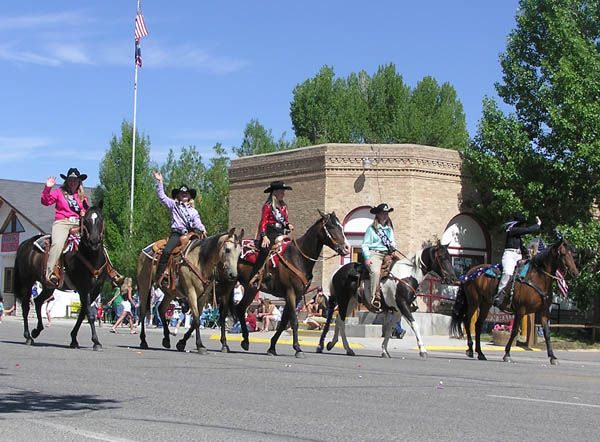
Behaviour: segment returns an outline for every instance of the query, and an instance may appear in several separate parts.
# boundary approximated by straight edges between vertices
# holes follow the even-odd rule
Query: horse
[[[567,271],[574,276],[580,275],[570,248],[565,239],[562,238],[530,260],[530,267],[524,279],[515,278],[514,293],[510,307],[514,314],[514,320],[511,335],[505,349],[504,362],[511,362],[510,349],[518,331],[518,327],[524,315],[532,313],[539,313],[544,335],[548,356],[552,365],[558,365],[558,360],[553,351],[550,339],[550,332],[548,323],[552,301],[552,283],[556,278],[555,274],[559,269],[564,275]],[[475,267],[468,272],[458,291],[452,314],[450,333],[453,337],[463,338],[462,323],[466,329],[468,347],[466,353],[468,357],[473,358],[473,344],[470,327],[473,316],[478,309],[478,316],[475,326],[476,350],[479,360],[487,360],[481,349],[480,339],[482,327],[492,305],[492,297],[496,293],[499,280],[499,274],[494,277],[486,276],[485,269],[490,265],[481,265]]]
[[[78,317],[74,327],[71,332],[70,348],[79,348],[77,337],[78,332],[84,318],[88,319],[92,331],[93,351],[102,349],[96,332],[94,320],[90,316],[90,305],[100,292],[103,283],[108,277],[104,269],[108,262],[103,248],[104,230],[104,224],[101,206],[94,206],[89,209],[81,219],[80,230],[81,236],[77,250],[70,251],[62,255],[62,259],[65,271],[64,284],[59,288],[74,290],[79,293],[81,305]],[[20,244],[16,254],[14,269],[14,285],[15,295],[22,305],[24,324],[24,336],[27,345],[32,345],[44,328],[42,320],[41,310],[42,304],[54,294],[55,287],[47,284],[45,275],[44,254],[34,243],[44,235],[36,235]],[[43,289],[34,301],[37,318],[37,326],[30,333],[28,322],[32,286],[37,281],[42,283]]]
[[[206,354],[207,351],[202,342],[200,334],[199,323],[200,314],[207,300],[216,271],[228,281],[235,281],[237,277],[237,265],[241,250],[241,244],[240,239],[243,235],[243,229],[239,238],[235,233],[235,227],[228,232],[214,235],[204,239],[194,239],[188,248],[178,272],[178,280],[174,289],[161,287],[165,294],[159,309],[159,313],[163,326],[162,347],[170,349],[170,335],[166,313],[170,301],[180,296],[187,299],[192,316],[192,321],[189,329],[176,345],[177,351],[184,351],[187,341],[193,332],[196,331],[196,347],[199,354]],[[156,270],[152,260],[143,251],[138,255],[137,268],[137,275],[140,298],[140,313],[141,321],[140,348],[148,349],[145,330],[145,318],[149,308],[152,282],[153,282]]]
[[[422,358],[427,359],[427,351],[420,334],[419,328],[412,314],[411,305],[416,298],[417,289],[427,273],[432,271],[442,276],[442,282],[452,283],[457,280],[451,261],[447,245],[438,244],[426,247],[410,258],[405,258],[395,263],[392,268],[390,277],[383,279],[381,285],[383,296],[382,310],[384,314],[383,328],[384,338],[382,344],[382,357],[391,358],[387,346],[394,326],[403,315],[408,321],[415,335],[419,349],[419,353]],[[326,347],[329,352],[336,344],[340,335],[347,355],[352,356],[356,355],[348,343],[345,330],[345,319],[357,306],[359,301],[358,296],[359,289],[368,273],[366,266],[362,263],[352,262],[344,265],[332,276],[328,306],[327,320],[323,328],[318,347],[317,352],[322,352],[335,307],[338,306],[338,313],[334,335]],[[396,305],[385,305],[385,299],[393,299]]]
[[[298,322],[296,312],[297,303],[302,300],[312,278],[312,272],[314,265],[318,260],[325,244],[339,255],[344,256],[349,253],[350,247],[346,239],[342,226],[335,213],[325,213],[318,210],[320,216],[314,224],[300,237],[289,242],[284,252],[279,254],[279,264],[274,268],[268,270],[273,275],[269,278],[263,278],[259,289],[248,284],[253,276],[253,264],[241,258],[238,263],[238,278],[244,289],[244,295],[241,301],[235,306],[231,306],[233,283],[223,284],[217,284],[217,291],[221,312],[220,319],[222,352],[229,352],[225,331],[225,319],[228,309],[233,310],[235,317],[239,318],[243,338],[241,342],[242,348],[247,351],[249,347],[248,328],[244,319],[246,310],[253,300],[258,290],[271,294],[277,297],[285,299],[285,307],[276,331],[271,340],[267,355],[277,356],[276,344],[281,334],[287,327],[289,322],[293,331],[293,346],[296,357],[300,358],[304,355],[298,341]]]

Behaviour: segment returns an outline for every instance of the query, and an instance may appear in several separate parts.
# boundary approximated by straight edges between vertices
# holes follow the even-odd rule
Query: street
[[[0,440],[128,441],[163,440],[265,441],[278,440],[332,441],[393,440],[559,440],[571,442],[597,440],[600,429],[600,353],[559,351],[560,366],[550,366],[544,352],[513,352],[514,363],[501,363],[502,352],[488,352],[489,362],[467,359],[463,351],[430,351],[428,360],[421,360],[415,350],[392,351],[392,359],[380,359],[375,340],[350,339],[363,345],[352,358],[338,348],[331,354],[316,354],[313,347],[305,346],[305,359],[296,359],[290,345],[278,345],[279,357],[266,356],[267,344],[251,342],[249,353],[242,350],[238,342],[230,341],[231,354],[220,353],[220,342],[209,338],[217,331],[204,329],[202,336],[210,354],[198,355],[189,341],[186,353],[160,348],[161,332],[150,328],[147,339],[153,350],[139,350],[139,335],[130,335],[125,328],[114,336],[106,326],[98,330],[103,351],[92,352],[89,326],[84,323],[79,335],[80,350],[68,349],[73,321],[59,320],[43,331],[33,347],[24,345],[21,319],[7,317],[0,326]]]

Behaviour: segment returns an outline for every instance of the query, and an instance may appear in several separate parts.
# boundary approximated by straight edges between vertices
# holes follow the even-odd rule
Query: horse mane
[[[541,268],[548,261],[551,251],[556,247],[561,244],[562,241],[558,241],[560,242],[555,243],[548,247],[544,250],[536,255],[531,259],[531,261],[536,268]]]
[[[199,262],[206,262],[210,259],[212,254],[218,247],[218,243],[221,237],[228,234],[226,231],[222,233],[216,234],[196,242],[191,246],[190,251],[196,247],[200,247],[199,254]]]

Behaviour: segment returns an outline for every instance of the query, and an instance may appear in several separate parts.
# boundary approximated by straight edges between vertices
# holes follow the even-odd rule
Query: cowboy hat
[[[388,203],[382,203],[377,206],[371,208],[370,211],[371,214],[377,214],[382,212],[386,212],[388,213],[393,211],[394,209],[389,207],[387,204]]]
[[[178,194],[182,192],[186,192],[190,194],[191,198],[191,199],[195,199],[197,194],[196,189],[191,189],[186,185],[182,185],[178,188],[176,188],[171,191],[171,195],[173,199],[177,198]]]
[[[60,174],[60,177],[66,180],[69,178],[78,178],[82,181],[83,181],[88,178],[86,174],[80,174],[80,173],[77,168],[69,168],[69,169],[66,175]]]
[[[264,190],[264,193],[270,193],[277,190],[292,190],[292,187],[285,185],[283,181],[274,181],[272,182],[271,182],[269,187]]]

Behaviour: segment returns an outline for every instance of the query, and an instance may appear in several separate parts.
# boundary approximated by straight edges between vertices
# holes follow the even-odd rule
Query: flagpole
[[[134,61],[135,68],[134,75],[134,95],[133,118],[132,150],[131,167],[131,178],[130,201],[130,222],[129,231],[131,235],[133,232],[133,224],[134,202],[134,193],[135,171],[135,159],[136,137],[136,129],[137,107],[137,92],[138,70],[138,65],[137,61]],[[140,4],[141,0],[137,0],[137,6],[136,15],[140,8]],[[136,50],[139,43],[140,42],[136,42]]]

